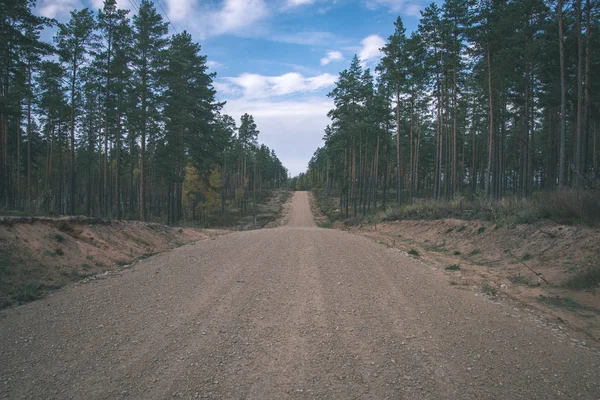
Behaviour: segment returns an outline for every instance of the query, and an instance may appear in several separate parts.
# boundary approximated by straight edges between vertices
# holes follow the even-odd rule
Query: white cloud
[[[326,56],[320,60],[321,65],[326,65],[333,61],[340,61],[344,59],[343,55],[338,51],[330,51],[328,52],[327,52]]]
[[[367,64],[372,60],[379,58],[382,54],[380,50],[385,44],[385,42],[380,36],[376,35],[370,35],[361,41],[362,46],[358,54],[359,58],[363,64]]]
[[[297,93],[307,93],[331,86],[335,83],[336,77],[330,74],[323,74],[311,77],[306,77],[296,72],[292,72],[277,76],[267,76],[256,74],[245,73],[237,77],[230,77],[224,78],[225,81],[236,86],[242,91],[243,97],[256,99],[274,96],[282,96]],[[224,87],[220,87],[234,94],[236,87]]]
[[[168,9],[168,15],[172,22],[181,20],[186,19],[196,6],[196,0],[166,0],[167,5]]]
[[[387,8],[391,12],[397,12],[401,11],[405,3],[405,0],[365,0],[365,4],[369,9],[374,10],[380,8]]]
[[[215,35],[229,33],[235,33],[254,24],[268,15],[268,10],[264,0],[225,0],[223,6],[220,10],[210,13],[207,19],[211,22],[209,35]]]
[[[117,0],[117,8],[120,9],[135,10],[132,5],[132,3],[127,0]],[[99,9],[103,9],[104,7],[104,0],[91,0],[91,8],[93,11],[97,11]]]
[[[407,0],[365,0],[364,4],[368,9],[375,10],[381,8],[385,8],[391,13],[399,13],[403,15],[414,17],[420,17],[420,12],[421,6],[413,1]]]
[[[68,16],[71,11],[75,9],[79,9],[83,8],[81,2],[78,0],[43,0],[38,3],[37,8],[38,13],[43,17],[52,18],[59,18],[63,17]]]
[[[329,74],[307,76],[294,72],[276,76],[267,76],[246,73],[236,77],[224,78],[214,84],[221,98],[227,101],[224,111],[239,121],[240,116],[245,113],[253,115],[260,132],[259,141],[273,149],[292,175],[305,171],[309,161],[317,147],[321,146],[324,129],[330,122],[327,112],[334,107],[332,101],[324,96],[312,95],[316,90],[332,86],[337,78]]]
[[[223,67],[224,65],[221,63],[217,61],[212,60],[208,60],[207,59],[206,64],[210,69],[214,69]]]
[[[309,99],[282,101],[241,99],[229,100],[225,106],[224,111],[239,121],[241,115],[246,112],[254,116],[259,132],[259,141],[265,144],[275,151],[282,162],[293,176],[306,171],[308,162],[312,156],[316,148],[323,145],[322,140],[325,128],[330,121],[326,114],[333,106],[332,100],[320,98],[307,98]]]
[[[414,17],[421,17],[421,8],[422,7],[417,4],[411,4],[407,5],[404,11],[404,14]]]
[[[295,7],[305,5],[309,5],[314,3],[316,1],[314,0],[287,0],[287,6],[290,7]]]
[[[272,35],[265,38],[271,40],[279,42],[295,44],[310,45],[321,45],[325,44],[330,43],[337,40],[335,36],[331,32],[315,31],[305,31],[301,32],[294,32],[293,34],[289,34],[285,33]]]

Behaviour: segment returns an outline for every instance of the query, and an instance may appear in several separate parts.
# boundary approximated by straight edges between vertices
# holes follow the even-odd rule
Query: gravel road
[[[449,285],[448,280],[420,261],[359,236],[314,226],[306,192],[296,192],[286,227],[235,233],[190,245],[151,258],[106,279],[74,285],[29,304],[0,312],[0,397],[13,398],[105,399],[130,398],[141,399],[200,398],[223,399],[450,399],[600,399],[600,354],[570,339],[567,328],[547,327],[529,312],[493,302],[487,297]]]

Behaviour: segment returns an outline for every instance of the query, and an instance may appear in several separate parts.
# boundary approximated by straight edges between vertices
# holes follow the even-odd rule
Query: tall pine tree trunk
[[[566,183],[565,163],[566,149],[566,81],[565,62],[564,39],[564,24],[562,0],[558,0],[557,6],[559,29],[559,49],[560,71],[561,100],[560,113],[560,127],[559,160],[559,174],[558,183],[560,187],[564,186]]]
[[[397,89],[396,96],[396,130],[397,128],[396,137],[397,163],[397,170],[396,195],[396,200],[398,205],[400,205],[402,201],[401,190],[402,190],[401,177],[401,151],[400,130],[401,132],[400,123],[400,93]]]
[[[491,54],[490,45],[488,41],[487,46],[487,56],[488,78],[488,89],[489,111],[488,109],[489,116],[488,129],[489,133],[488,140],[488,167],[486,177],[486,186],[487,194],[490,199],[495,197],[494,178],[494,150],[495,146],[494,139],[494,123],[493,100],[492,83],[491,60]]]
[[[586,0],[586,8],[585,12],[586,20],[586,37],[585,60],[585,79],[584,102],[583,133],[584,138],[583,143],[583,150],[581,172],[584,177],[586,176],[588,161],[589,133],[590,129],[591,107],[590,89],[591,83],[591,14],[591,0]]]
[[[32,192],[31,181],[31,148],[32,132],[31,134],[32,126],[32,121],[31,117],[32,105],[31,99],[32,95],[32,76],[31,65],[29,65],[28,72],[28,84],[29,90],[27,102],[27,182],[26,205],[26,209],[31,209]]]
[[[71,215],[75,215],[75,195],[76,177],[75,170],[76,172],[75,159],[75,100],[76,80],[77,66],[76,61],[76,57],[74,57],[72,74],[71,89],[71,123],[70,127],[71,149],[71,205],[70,203],[71,209],[70,211]]]
[[[583,79],[583,45],[581,31],[581,19],[582,15],[581,8],[581,0],[576,0],[575,3],[577,42],[577,61],[576,90],[577,100],[576,123],[576,141],[574,163],[574,183],[577,188],[581,187],[583,183],[581,174],[582,172],[581,164],[582,156],[582,146],[583,128],[582,124],[583,120],[582,116],[583,108],[582,77]]]

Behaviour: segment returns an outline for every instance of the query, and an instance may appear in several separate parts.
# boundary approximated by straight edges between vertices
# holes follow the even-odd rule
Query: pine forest
[[[105,0],[103,8],[96,13],[87,8],[72,11],[66,24],[34,15],[35,0],[0,0],[0,11],[0,210],[53,215],[84,215],[96,217],[175,223],[213,218],[231,204],[246,210],[249,203],[267,191],[285,184],[287,172],[273,150],[258,142],[259,131],[252,115],[243,115],[238,127],[232,117],[224,113],[213,86],[214,73],[208,71],[206,56],[202,55],[200,45],[185,31],[168,36],[168,24],[151,1],[142,0],[131,17],[128,10],[117,9],[116,0]],[[40,35],[47,27],[56,30],[52,43],[41,41]]]
[[[479,199],[489,204],[505,198],[520,202],[548,194],[569,193],[578,208],[586,194],[595,193],[589,206],[597,214],[600,207],[598,197],[600,138],[600,9],[596,0],[574,1],[521,0],[499,1],[446,0],[442,5],[431,4],[422,11],[418,28],[408,36],[401,18],[397,19],[384,47],[382,60],[371,69],[356,57],[339,75],[335,87],[329,94],[335,105],[329,113],[332,123],[325,129],[324,146],[315,151],[307,172],[295,179],[299,187],[318,188],[339,200],[338,211],[344,217],[365,213],[372,208],[411,204],[418,198],[449,202],[459,199]]]

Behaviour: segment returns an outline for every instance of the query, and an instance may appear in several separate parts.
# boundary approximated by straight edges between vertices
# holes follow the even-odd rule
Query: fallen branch
[[[512,256],[519,262],[522,264],[542,280],[546,283],[550,285],[550,282],[543,277],[542,274],[537,272],[530,267],[526,264],[520,259],[514,255],[511,251],[507,249],[506,252],[507,252]]]

